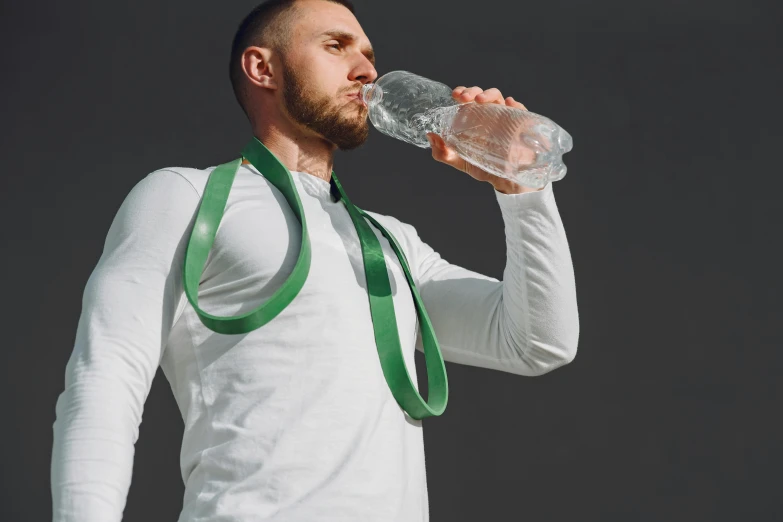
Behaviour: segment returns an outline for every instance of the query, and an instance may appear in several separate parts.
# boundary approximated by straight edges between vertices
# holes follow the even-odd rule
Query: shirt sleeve
[[[54,522],[121,522],[131,480],[134,452],[143,410],[180,302],[183,297],[182,270],[184,255],[200,198],[197,191],[186,178],[171,170],[158,170],[148,175],[133,187],[120,207],[108,231],[102,255],[85,285],[74,347],[65,369],[65,387],[56,400],[51,463],[51,486]]]
[[[498,370],[526,376],[541,375],[572,361],[576,354],[579,332],[579,323],[573,266],[564,227],[557,208],[551,182],[543,190],[518,194],[505,194],[495,191],[505,227],[506,247],[506,264],[501,281],[447,262],[432,248],[421,240],[412,225],[403,224],[413,259],[412,274],[434,328],[444,359],[451,362]],[[422,350],[421,336],[418,334],[416,349]],[[463,241],[467,248],[471,239],[466,237]]]

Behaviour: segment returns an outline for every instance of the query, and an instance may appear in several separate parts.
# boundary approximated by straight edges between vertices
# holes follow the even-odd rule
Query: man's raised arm
[[[494,190],[503,217],[506,239],[506,263],[502,281],[447,262],[434,250],[421,240],[413,226],[403,224],[414,277],[432,323],[445,360],[453,362],[531,376],[543,374],[572,361],[576,354],[579,332],[579,323],[573,267],[565,231],[555,202],[553,188],[550,182],[543,190],[516,194],[504,194]],[[469,245],[471,238],[465,236],[465,246]],[[420,336],[416,348],[422,349]]]

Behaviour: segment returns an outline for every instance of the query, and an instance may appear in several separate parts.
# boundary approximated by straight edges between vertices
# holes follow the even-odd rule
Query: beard
[[[342,106],[334,106],[331,98],[325,95],[319,96],[312,93],[306,88],[307,83],[289,64],[284,64],[285,70],[285,79],[283,89],[283,97],[285,109],[295,121],[322,136],[328,141],[334,144],[341,150],[349,150],[357,148],[364,143],[369,135],[369,123],[366,118],[367,108],[362,104],[350,102],[348,107]]]

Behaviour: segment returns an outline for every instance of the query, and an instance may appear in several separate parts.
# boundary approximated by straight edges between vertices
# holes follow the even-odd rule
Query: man
[[[110,227],[103,253],[86,286],[75,346],[65,372],[65,389],[57,400],[51,475],[54,521],[109,522],[121,520],[130,483],[134,450],[143,407],[158,365],[163,367],[185,422],[180,462],[185,493],[179,522],[260,521],[423,522],[429,519],[421,421],[410,419],[394,400],[380,367],[370,315],[362,255],[354,226],[342,201],[335,200],[329,186],[334,150],[357,148],[368,136],[367,109],[355,99],[361,86],[376,79],[372,49],[347,0],[295,0],[262,4],[241,23],[232,50],[231,79],[255,135],[291,172],[307,218],[312,248],[311,268],[303,288],[289,306],[263,327],[241,335],[222,335],[204,327],[183,293],[182,269],[184,254],[210,169],[164,168],[147,175],[127,196]],[[419,238],[415,228],[392,217],[368,212],[393,234],[402,247],[436,333],[445,360],[529,376],[541,375],[574,359],[579,329],[571,256],[550,185],[534,191],[467,166],[439,137],[432,135],[433,157],[492,185],[504,219],[508,257],[502,282],[449,263]],[[206,312],[224,318],[254,310],[277,290],[292,271],[302,239],[302,227],[283,196],[251,163],[240,165],[199,286],[199,305]],[[386,239],[382,239],[405,362],[415,382],[414,350],[422,348],[413,300],[400,264]],[[493,89],[457,87],[452,95],[461,102],[521,104]]]

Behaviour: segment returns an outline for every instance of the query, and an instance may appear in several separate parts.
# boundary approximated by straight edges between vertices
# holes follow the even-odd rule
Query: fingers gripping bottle
[[[426,133],[435,132],[466,161],[484,170],[522,185],[537,188],[543,187],[547,182],[562,179],[567,170],[561,156],[572,149],[572,137],[550,119],[529,111],[493,103],[480,104],[473,102],[459,104],[452,96],[452,89],[446,85],[405,71],[393,71],[364,86],[361,92],[362,100],[368,108],[370,121],[376,129],[385,134],[423,148],[430,148]]]

